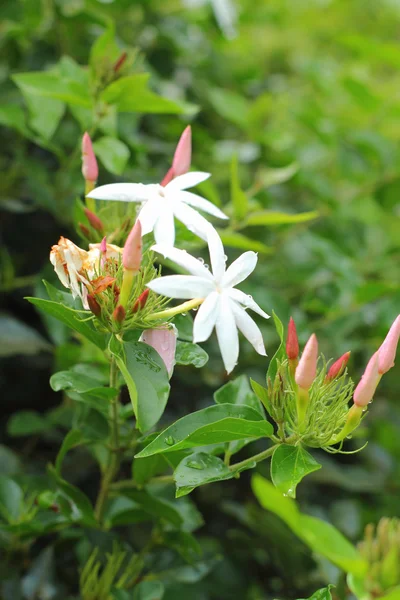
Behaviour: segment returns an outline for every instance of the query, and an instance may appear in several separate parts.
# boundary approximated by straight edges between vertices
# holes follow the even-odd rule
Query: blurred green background
[[[169,167],[176,141],[188,122],[193,128],[193,166],[212,172],[212,183],[202,189],[205,196],[222,206],[232,216],[229,230],[222,230],[230,259],[248,247],[259,251],[259,265],[246,289],[268,313],[273,309],[285,323],[293,314],[302,344],[314,330],[327,359],[352,349],[350,370],[356,380],[398,313],[400,305],[400,1],[391,0],[140,0],[3,0],[0,9],[0,122],[2,143],[0,156],[1,266],[0,361],[1,429],[0,470],[7,473],[19,472],[23,460],[30,474],[38,474],[56,454],[60,440],[14,437],[7,426],[10,415],[18,410],[50,411],[61,399],[47,385],[52,369],[66,365],[65,333],[42,319],[22,297],[37,290],[42,277],[52,278],[48,263],[48,250],[62,233],[80,243],[72,227],[75,197],[83,193],[79,146],[83,130],[92,131],[100,161],[100,184],[115,181],[159,182]],[[325,582],[335,583],[338,574],[327,563],[316,561],[276,518],[260,510],[253,499],[246,474],[238,481],[204,487],[193,495],[207,523],[197,532],[203,544],[224,557],[208,575],[191,586],[187,583],[170,592],[173,598],[214,599],[304,598]],[[360,539],[364,525],[385,516],[399,516],[400,439],[399,370],[393,369],[384,377],[366,422],[348,449],[370,442],[362,453],[348,456],[318,456],[324,467],[299,486],[299,500],[303,510],[330,520],[354,541]],[[113,28],[120,51],[128,51],[132,71],[150,74],[150,89],[173,102],[169,105],[139,106],[102,113],[99,103],[87,107],[84,102],[91,46],[109,28]],[[205,344],[211,361],[200,371],[177,367],[165,422],[208,404],[213,393],[226,379],[214,339]],[[245,373],[262,382],[268,363],[242,340],[241,361],[234,375]],[[53,94],[44,92],[46,85],[17,74],[43,71],[53,73],[58,82]],[[278,342],[271,322],[261,325],[270,357]],[[56,567],[68,589],[69,552]],[[70,466],[76,484],[88,476],[86,464]],[[293,215],[317,211],[303,219]]]

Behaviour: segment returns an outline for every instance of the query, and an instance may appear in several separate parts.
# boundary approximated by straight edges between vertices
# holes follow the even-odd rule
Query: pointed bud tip
[[[121,305],[117,305],[113,312],[113,318],[116,322],[121,323],[125,320],[126,314],[125,308]]]
[[[192,140],[191,129],[190,125],[185,128],[178,142],[174,155],[172,166],[174,177],[185,174],[189,171],[191,163],[192,145]]]
[[[331,381],[340,375],[344,370],[347,364],[351,354],[351,351],[348,351],[332,364],[325,378],[325,382]]]
[[[104,226],[102,221],[101,220],[97,215],[87,208],[84,208],[84,212],[91,226],[97,231],[101,232],[104,230]]]
[[[135,302],[132,309],[132,313],[136,313],[139,310],[143,309],[146,304],[150,292],[150,288],[146,288],[140,295]]]
[[[388,333],[384,341],[378,351],[379,353],[379,372],[381,375],[384,374],[391,369],[394,365],[395,358],[398,344],[400,336],[400,316],[399,314],[390,328]]]
[[[91,139],[89,134],[85,132],[82,139],[82,174],[86,181],[94,182],[97,181],[98,175],[98,167],[96,158],[94,152]]]
[[[128,236],[123,250],[122,261],[123,265],[126,270],[135,271],[139,270],[142,258],[142,229],[140,220],[137,219]]]
[[[378,366],[379,362],[379,350],[373,354],[368,363],[360,381],[355,389],[353,398],[356,405],[360,407],[367,406],[372,400],[381,377]]]
[[[100,249],[101,253],[105,255],[107,252],[107,238],[108,237],[104,236],[100,244]]]
[[[318,341],[316,335],[313,333],[307,342],[295,372],[295,381],[300,388],[307,390],[311,387],[316,375],[316,371],[318,356]]]
[[[286,353],[290,361],[291,360],[296,360],[299,355],[299,345],[295,323],[292,317],[290,317],[288,327],[288,331],[286,345]]]

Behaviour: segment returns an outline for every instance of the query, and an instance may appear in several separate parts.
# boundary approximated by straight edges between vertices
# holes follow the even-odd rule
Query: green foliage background
[[[16,410],[50,411],[61,399],[49,389],[48,379],[53,367],[66,368],[73,358],[71,347],[60,345],[66,333],[45,323],[22,298],[36,290],[43,275],[51,279],[47,251],[62,233],[71,237],[75,196],[82,194],[79,145],[83,130],[93,130],[101,163],[100,184],[118,180],[158,182],[168,169],[176,141],[188,121],[193,127],[195,168],[212,171],[212,184],[203,191],[233,217],[225,239],[232,259],[243,246],[259,250],[259,265],[247,289],[267,312],[275,311],[284,322],[293,314],[303,343],[314,330],[327,359],[352,349],[351,372],[358,378],[370,354],[376,349],[399,310],[400,302],[400,46],[398,42],[400,7],[394,0],[252,0],[136,0],[5,0],[0,7],[0,122],[2,139],[0,193],[2,249],[0,334],[2,418],[1,424],[0,471],[19,476],[23,463],[31,478],[37,478],[57,453],[61,436],[53,433],[43,439],[16,437],[6,423]],[[252,496],[246,473],[241,479],[208,486],[193,494],[207,524],[197,532],[203,547],[222,560],[206,569],[204,578],[181,573],[164,598],[192,598],[196,600],[290,598],[310,595],[319,585],[335,581],[336,573],[326,562],[316,561],[279,520],[259,508]],[[324,466],[299,486],[298,495],[303,511],[329,520],[353,540],[359,539],[365,523],[398,514],[399,480],[400,379],[395,368],[383,380],[365,425],[348,447],[357,448],[368,440],[368,447],[356,456],[317,457]],[[150,73],[150,89],[173,102],[148,113],[149,107],[102,114],[80,104],[86,93],[84,78],[71,98],[35,95],[19,73],[56,70],[63,81],[80,79],[94,43],[108,28],[114,28],[119,49],[137,48],[132,71]],[[211,340],[205,347],[211,359],[202,370],[177,368],[167,416],[169,421],[208,404],[213,392],[226,380],[215,343]],[[65,597],[75,594],[76,551],[65,539],[50,558]],[[267,364],[243,341],[238,375],[243,372],[262,382]],[[67,476],[90,495],[92,473],[86,460],[66,462]],[[296,214],[317,211],[317,219],[282,223],[275,213]],[[262,326],[270,357],[278,344],[276,334],[270,322]],[[14,564],[10,581],[32,574],[33,564]],[[249,204],[243,205],[243,189]]]

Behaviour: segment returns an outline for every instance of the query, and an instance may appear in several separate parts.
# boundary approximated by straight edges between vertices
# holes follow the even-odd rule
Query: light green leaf
[[[62,101],[55,98],[50,98],[24,93],[24,97],[27,104],[30,116],[29,123],[30,127],[46,140],[50,140],[56,130],[65,111],[65,103]]]
[[[249,438],[256,439],[263,437],[269,437],[273,432],[272,426],[264,420],[261,414],[250,407],[230,404],[223,404],[212,406],[185,416],[177,421],[165,430],[135,457],[140,458],[159,453],[165,453],[182,449],[227,442]]]
[[[59,303],[38,298],[26,297],[27,300],[49,315],[54,317],[85,337],[102,350],[104,350],[106,346],[106,336],[96,331],[93,325],[90,321],[84,321],[77,315],[82,314]]]
[[[11,522],[17,520],[21,512],[23,501],[23,493],[19,485],[15,481],[3,475],[0,478],[0,514],[6,521]]]
[[[157,95],[148,88],[149,73],[136,74],[124,77],[110,84],[103,92],[101,96],[101,100],[109,104],[115,104],[120,112],[159,113],[164,113],[175,114],[184,112],[183,108],[173,101]]]
[[[257,398],[251,389],[246,375],[240,375],[240,376],[224,385],[214,393],[214,400],[216,404],[224,404],[226,403],[238,405],[245,405],[250,407],[262,414],[262,409]]]
[[[42,433],[50,429],[51,425],[40,413],[33,411],[20,411],[13,414],[10,418],[7,425],[7,430],[9,435],[15,437],[37,435]]]
[[[141,432],[147,431],[155,425],[163,414],[168,399],[170,388],[168,376],[164,362],[158,353],[150,346],[141,342],[127,342],[122,344],[113,337],[110,344],[110,351],[114,354],[119,368],[127,385],[138,427]]]
[[[286,355],[285,353],[284,334],[284,328],[282,323],[279,318],[273,310],[272,314],[274,321],[275,326],[280,340],[280,344],[276,352],[270,361],[266,377],[267,383],[270,378],[273,382],[276,376],[278,368],[278,363],[285,359]]]
[[[233,206],[234,215],[236,220],[240,221],[247,215],[248,209],[248,200],[246,195],[242,189],[240,183],[239,175],[238,170],[238,160],[237,155],[233,155],[231,163],[231,179],[230,183],[231,187],[231,199]]]
[[[118,175],[122,174],[130,157],[130,151],[127,145],[115,138],[105,136],[95,141],[93,145],[95,153],[99,158],[107,170],[112,173]]]
[[[255,495],[263,508],[271,511],[284,520],[297,536],[307,544],[313,551],[317,552],[345,571],[353,573],[358,576],[362,576],[367,568],[367,564],[356,549],[334,526],[320,519],[300,513],[294,500],[283,496],[280,491],[275,488],[273,484],[259,475],[254,475],[252,479],[252,487]]]
[[[240,233],[231,231],[228,228],[223,230],[218,230],[218,232],[224,245],[234,248],[242,249],[247,251],[251,250],[255,252],[259,252],[265,254],[270,254],[274,251],[272,248],[257,240],[248,237]]]
[[[92,104],[87,87],[76,81],[67,79],[60,74],[53,72],[31,72],[29,73],[21,73],[13,76],[12,78],[25,97],[29,95],[32,96],[47,98],[53,98],[68,103],[90,108]]]
[[[270,211],[267,210],[263,211],[255,212],[249,215],[245,226],[274,225],[281,225],[301,223],[316,219],[319,215],[317,211],[313,211],[295,214],[289,214],[276,211]]]
[[[240,95],[232,91],[220,88],[213,88],[209,90],[209,98],[215,110],[224,118],[234,123],[240,127],[246,127],[249,116],[251,105],[247,99]]]
[[[328,587],[322,588],[313,593],[312,596],[307,599],[308,600],[332,600],[332,596],[330,590],[335,586],[331,585],[326,586]]]
[[[70,430],[64,439],[57,456],[55,464],[55,468],[57,475],[61,475],[61,470],[63,461],[65,457],[69,450],[81,444],[83,439],[83,434],[81,430],[75,430]]]
[[[95,41],[91,48],[89,62],[90,67],[94,78],[103,73],[115,63],[121,54],[121,51],[115,41],[115,28],[111,22],[105,32],[99,37]]]
[[[176,364],[181,365],[192,365],[197,368],[201,368],[207,363],[209,358],[207,353],[197,344],[188,342],[178,341],[177,343],[175,356]]]
[[[164,595],[164,585],[159,581],[143,581],[135,586],[133,597],[133,600],[162,600]]]
[[[253,391],[257,397],[261,402],[269,414],[271,414],[271,405],[267,388],[266,388],[251,378],[250,379],[250,384]]]
[[[31,135],[26,125],[25,112],[21,107],[14,104],[2,104],[0,107],[0,125],[16,129],[21,134],[26,137],[30,137]]]
[[[268,169],[263,170],[258,174],[259,184],[266,188],[286,182],[290,179],[297,173],[299,169],[299,165],[296,163],[292,163],[282,168]]]
[[[296,488],[299,482],[308,474],[321,468],[321,466],[301,445],[293,446],[285,444],[281,444],[275,449],[271,462],[271,478],[275,486],[284,494],[292,498],[296,498]]]

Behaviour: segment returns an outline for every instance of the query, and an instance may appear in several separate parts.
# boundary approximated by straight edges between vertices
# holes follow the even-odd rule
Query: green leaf
[[[112,137],[104,136],[94,142],[93,146],[95,153],[99,158],[107,170],[112,173],[118,175],[122,174],[126,166],[130,156],[130,151],[127,145],[117,139]]]
[[[8,522],[12,522],[17,520],[21,512],[23,504],[23,493],[19,485],[15,481],[3,475],[0,478],[0,515]]]
[[[90,52],[89,64],[93,74],[94,79],[107,71],[107,69],[113,66],[121,54],[121,51],[115,41],[115,28],[111,22],[106,31],[99,37],[96,40],[92,46]]]
[[[274,321],[275,326],[280,340],[280,344],[276,352],[270,361],[266,377],[267,383],[270,378],[273,382],[276,376],[278,368],[278,362],[283,361],[286,357],[285,351],[284,336],[284,328],[282,323],[279,318],[273,310],[272,314]]]
[[[240,127],[245,127],[248,120],[251,106],[250,102],[242,96],[232,91],[220,88],[213,88],[208,91],[210,100],[215,110],[224,118],[234,123]]]
[[[192,342],[193,338],[193,319],[191,315],[187,314],[184,316],[180,314],[175,317],[173,321],[178,330],[178,336],[179,340],[183,340],[185,341]]]
[[[106,336],[96,331],[93,325],[90,321],[85,321],[79,318],[79,313],[78,312],[59,303],[38,298],[28,297],[26,299],[44,312],[54,317],[85,337],[102,350],[104,350],[106,346]]]
[[[308,600],[332,600],[332,596],[330,591],[334,586],[330,584],[326,587],[320,589],[313,593],[312,596],[307,599]]]
[[[158,496],[154,495],[147,491],[143,490],[129,490],[123,494],[136,502],[142,509],[144,511],[152,517],[158,519],[163,519],[170,523],[176,527],[180,527],[183,520],[181,515],[175,506],[175,503],[167,501]]]
[[[44,98],[51,98],[72,104],[89,108],[92,106],[91,100],[86,87],[76,80],[70,80],[55,72],[31,72],[29,73],[22,73],[12,76],[13,80],[20,89],[24,96],[34,96]]]
[[[168,399],[170,388],[168,376],[164,362],[158,353],[150,346],[141,342],[132,342],[120,343],[113,337],[110,344],[110,351],[114,354],[119,368],[127,384],[134,412],[139,430],[143,432],[149,430],[158,422],[164,411]]]
[[[234,477],[234,473],[228,468],[220,458],[203,452],[198,452],[185,457],[179,464],[174,473],[174,478],[176,485],[176,498],[189,494],[195,487],[218,481],[228,480]]]
[[[224,385],[214,393],[214,400],[216,404],[224,404],[228,403],[231,404],[248,406],[259,412],[262,416],[262,409],[257,398],[251,389],[246,375],[240,375],[240,376]]]
[[[263,437],[269,437],[273,432],[272,426],[264,420],[261,414],[250,407],[230,404],[223,404],[206,408],[188,415],[180,419],[165,430],[135,457],[140,458],[155,454],[206,445],[221,443],[250,438],[255,439]]]
[[[60,476],[59,476],[54,467],[49,466],[48,470],[50,475],[54,480],[57,486],[59,497],[67,502],[60,502],[61,513],[73,522],[78,522],[91,527],[96,527],[97,523],[95,518],[92,504],[86,495],[79,489],[69,483]]]
[[[253,475],[252,484],[253,491],[262,507],[273,512],[283,520],[301,540],[305,542],[313,551],[317,552],[345,571],[361,576],[365,573],[367,566],[366,562],[361,556],[355,547],[332,525],[320,519],[300,513],[294,500],[283,496],[280,491],[275,488],[273,484],[259,475]]]
[[[261,402],[269,414],[271,414],[271,405],[267,388],[266,388],[251,378],[250,379],[250,384],[253,391],[257,397]]]
[[[308,474],[321,468],[321,466],[301,445],[295,446],[285,444],[281,444],[276,449],[273,454],[271,462],[271,478],[275,486],[284,494],[292,498],[296,498],[296,488],[299,482]]]
[[[50,429],[51,425],[40,413],[33,411],[19,411],[11,416],[7,425],[7,431],[9,435],[15,437],[37,435],[42,433]]]
[[[143,581],[134,587],[133,600],[162,600],[165,591],[164,586],[160,581]]]
[[[247,251],[250,250],[266,254],[271,254],[274,250],[258,240],[254,240],[242,234],[237,232],[233,232],[228,229],[222,230],[217,230],[224,245],[234,248],[242,249]],[[242,225],[245,226],[245,221]]]
[[[14,104],[2,104],[0,107],[0,125],[16,129],[20,133],[24,136],[29,138],[31,135],[26,125],[25,111],[21,107]]]
[[[266,210],[253,213],[249,215],[246,222],[246,226],[275,225],[281,225],[301,223],[316,219],[319,215],[318,211],[313,211],[295,214],[289,214],[276,211],[270,211]]]
[[[110,400],[116,396],[118,392],[117,389],[108,387],[100,386],[98,380],[88,375],[72,370],[60,371],[52,375],[50,379],[50,386],[54,391],[67,390],[72,390],[83,394],[88,393],[92,396]]]
[[[34,329],[6,313],[0,313],[0,335],[1,339],[0,352],[0,356],[10,356],[18,354],[27,355],[34,355],[43,350],[51,350],[51,345]]]
[[[236,220],[240,221],[247,215],[248,209],[248,200],[246,195],[241,188],[239,176],[238,171],[238,160],[237,155],[233,155],[231,163],[231,179],[230,183],[231,187],[231,199],[233,206],[234,215]]]
[[[181,365],[192,365],[198,368],[203,367],[208,361],[209,357],[207,353],[198,345],[194,343],[187,342],[181,341],[177,342],[175,357],[176,364]]]
[[[297,173],[299,169],[299,165],[296,163],[292,163],[282,168],[268,169],[263,170],[258,174],[259,184],[266,188],[286,182],[290,179]]]
[[[379,597],[379,600],[400,600],[400,586],[397,586],[394,588],[386,594],[383,594],[385,595]],[[358,600],[366,600],[366,598],[361,598]]]
[[[149,74],[143,73],[123,77],[112,83],[105,89],[101,95],[101,100],[109,104],[115,104],[120,112],[159,113],[164,113],[175,114],[184,112],[183,108],[175,102],[157,95],[148,88]]]
[[[55,468],[57,475],[61,475],[61,470],[63,461],[65,457],[69,450],[81,444],[83,439],[83,434],[81,430],[70,430],[64,439],[60,449],[57,456],[55,464]]]
[[[37,96],[29,94],[23,94],[27,104],[30,116],[29,123],[30,127],[46,140],[50,140],[57,128],[65,112],[65,103],[55,98],[48,98],[40,96]]]

